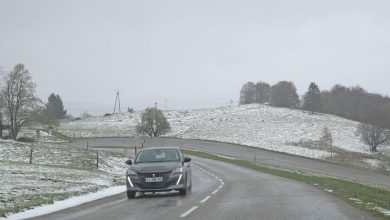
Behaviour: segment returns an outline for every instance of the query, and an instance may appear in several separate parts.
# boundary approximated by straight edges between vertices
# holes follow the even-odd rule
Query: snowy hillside
[[[37,142],[33,143],[22,143],[6,140],[0,140],[0,219],[11,213],[17,212],[44,204],[48,204],[71,197],[82,195],[115,186],[125,184],[123,174],[128,167],[123,163],[128,159],[123,155],[118,153],[104,152],[99,152],[99,170],[96,170],[96,152],[70,146],[66,143]],[[29,163],[31,150],[33,146],[33,151],[32,164]]]
[[[337,147],[350,151],[365,153],[370,153],[367,146],[360,142],[355,133],[357,122],[330,115],[318,114],[313,115],[303,111],[283,108],[277,108],[264,105],[253,104],[235,107],[226,107],[210,109],[203,109],[180,111],[169,110],[164,112],[172,127],[172,132],[166,136],[200,139],[214,140],[226,142],[236,143],[310,157],[325,157],[329,155],[329,152],[321,150],[307,148],[289,145],[289,143],[310,140],[318,140],[321,136],[324,127],[327,126],[331,131],[333,138],[333,144]],[[94,137],[102,136],[111,137],[134,136],[135,133],[134,128],[136,124],[140,119],[140,112],[136,112],[132,114],[126,114],[107,117],[94,117],[78,121],[63,123],[59,130],[71,136]],[[388,150],[390,147],[380,147],[379,150]]]
[[[186,114],[178,114],[170,120],[174,131],[173,135],[188,138],[194,138],[215,140],[248,145],[274,150],[293,152],[297,147],[285,144],[302,140],[318,140],[321,136],[324,126],[328,127],[332,134],[335,146],[351,151],[368,153],[368,148],[359,141],[359,137],[355,136],[357,122],[352,121],[330,115],[318,114],[312,115],[304,111],[273,107],[255,104],[236,107],[214,109],[199,111],[193,111]]]

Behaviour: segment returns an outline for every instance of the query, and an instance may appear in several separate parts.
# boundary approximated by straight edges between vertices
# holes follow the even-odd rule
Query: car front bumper
[[[185,182],[184,175],[183,175],[177,174],[179,175],[172,175],[167,179],[160,183],[146,183],[143,181],[137,176],[131,176],[127,175],[126,178],[127,191],[150,192],[160,192],[178,190],[185,188]]]

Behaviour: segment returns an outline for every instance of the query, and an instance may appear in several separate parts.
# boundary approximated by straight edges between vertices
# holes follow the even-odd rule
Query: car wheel
[[[189,183],[191,184],[187,187],[183,189],[181,189],[179,190],[179,194],[183,196],[189,194],[187,193],[191,193],[192,189],[192,182]]]
[[[184,189],[180,189],[179,192],[180,195],[183,196],[187,194],[187,190],[185,187]]]
[[[128,199],[132,199],[135,198],[136,192],[134,191],[127,191],[127,195]]]

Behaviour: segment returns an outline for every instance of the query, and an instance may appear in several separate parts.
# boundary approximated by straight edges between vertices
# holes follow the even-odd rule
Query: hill
[[[187,110],[168,110],[163,111],[171,124],[173,130],[167,136],[187,138],[213,140],[246,145],[310,157],[319,158],[329,157],[331,149],[325,149],[315,143],[320,139],[325,125],[331,131],[333,139],[333,150],[346,151],[367,154],[371,154],[368,147],[361,142],[355,133],[357,122],[331,115],[317,113],[313,114],[305,111],[283,108],[277,108],[265,105],[256,104],[242,105],[243,106]],[[135,125],[140,119],[140,110],[130,114],[128,113],[105,117],[93,117],[61,124],[60,131],[70,136],[79,137],[112,137],[135,136]],[[390,146],[382,146],[378,148],[380,152],[390,152]]]

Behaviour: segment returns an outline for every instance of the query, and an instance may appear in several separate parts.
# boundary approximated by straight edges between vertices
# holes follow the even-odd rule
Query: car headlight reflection
[[[133,176],[138,174],[134,171],[132,170],[127,170],[127,175],[130,175]]]
[[[178,168],[172,171],[173,174],[182,174],[183,170],[183,168],[181,167],[179,168]]]

